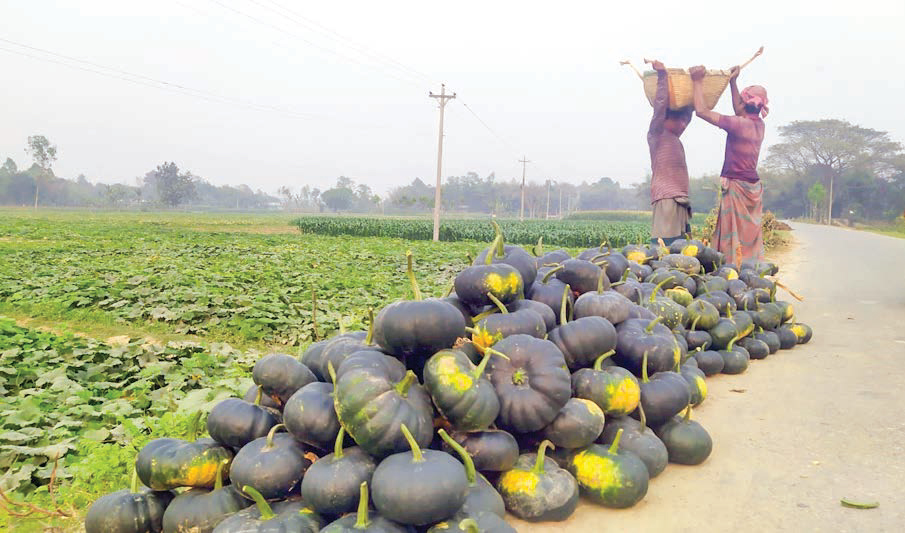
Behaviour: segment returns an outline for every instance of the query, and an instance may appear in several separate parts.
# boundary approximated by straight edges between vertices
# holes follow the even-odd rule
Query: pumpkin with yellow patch
[[[578,503],[579,491],[575,478],[567,471],[559,467],[555,461],[546,457],[546,449],[554,445],[548,441],[543,441],[540,445],[537,453],[524,454],[520,456],[513,468],[500,476],[497,482],[497,488],[503,499],[507,510],[519,518],[529,521],[561,521],[567,519],[574,511]]]
[[[458,430],[467,431],[486,429],[492,424],[499,414],[500,406],[499,400],[492,384],[485,376],[486,367],[492,356],[497,358],[490,349],[486,349],[483,358],[476,367],[463,352],[456,350],[441,350],[429,359],[424,368],[424,384],[441,414],[445,418]]]
[[[640,386],[636,377],[626,369],[611,364],[604,368],[604,364],[614,352],[609,352],[599,356],[591,369],[581,369],[573,374],[571,380],[573,395],[577,398],[583,398],[591,401],[600,407],[606,415],[615,416],[622,416],[627,415],[636,409],[640,401]]]
[[[228,448],[209,438],[204,438],[189,442],[180,439],[168,438],[159,438],[151,441],[144,446],[137,456],[135,468],[142,483],[153,490],[168,490],[179,487],[209,488],[214,486],[219,465],[223,464],[223,477],[228,476],[229,466],[234,453]]]
[[[613,508],[628,508],[639,502],[648,493],[649,475],[647,468],[640,458],[633,453],[618,450],[623,430],[619,429],[613,442],[609,448],[598,444],[594,444],[571,455],[567,463],[568,470],[575,476],[582,494],[592,501],[603,506]]]

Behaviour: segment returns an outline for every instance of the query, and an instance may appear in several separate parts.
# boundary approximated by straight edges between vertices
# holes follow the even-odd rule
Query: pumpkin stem
[[[489,348],[485,348],[484,353],[481,360],[478,365],[477,365],[473,374],[474,379],[480,379],[484,374],[487,365],[490,359],[493,354],[493,350]]]
[[[413,254],[409,249],[406,253],[407,263],[407,272],[414,295],[414,299],[417,301],[421,301],[423,298],[414,273],[413,260]]]
[[[684,422],[689,422],[691,417],[692,409],[691,405],[690,405],[685,409],[685,413],[683,419]]]
[[[731,352],[737,340],[740,338],[738,334],[736,334],[730,341],[727,345],[727,346],[726,350]]]
[[[731,304],[726,306],[726,318],[731,319],[732,319],[732,313]]]
[[[343,317],[341,315],[338,320],[338,326],[340,335],[346,334],[346,330],[345,325],[343,321]]]
[[[489,265],[493,264],[493,260],[496,254],[497,243],[500,237],[495,237],[491,244],[489,249],[486,252],[484,263],[485,265]]]
[[[341,459],[343,456],[343,444],[345,435],[345,431],[344,427],[340,426],[335,442],[334,449],[334,460]]]
[[[615,354],[615,350],[611,350],[607,352],[598,356],[592,368],[596,371],[602,371],[602,365],[603,361],[614,354]]]
[[[222,472],[225,465],[229,463],[229,459],[224,459],[218,463],[215,476],[215,481],[214,490],[220,490],[223,486],[223,474]]]
[[[444,293],[444,297],[448,297],[453,293],[455,289],[455,285],[454,280],[450,283],[448,290]]]
[[[598,293],[603,293],[604,291],[603,284],[604,286],[604,280],[606,276],[606,271],[605,269],[601,269],[601,273],[598,277],[597,290]]]
[[[410,446],[413,456],[413,462],[423,462],[424,460],[422,451],[419,445],[405,424],[401,424],[400,428],[405,438],[408,442]]]
[[[263,396],[263,392],[261,388],[261,387],[256,385],[256,390],[257,388],[255,399],[253,403],[255,405],[260,405]]]
[[[502,314],[508,314],[509,312],[505,305],[502,301],[501,301],[494,295],[488,291],[487,296],[496,306]]]
[[[335,387],[336,383],[336,372],[334,367],[332,363],[332,361],[328,361],[327,367],[329,378],[330,376],[331,382]]]
[[[504,237],[500,226],[495,220],[491,220],[491,223],[494,229],[495,234],[495,238],[494,243],[497,246],[494,252],[497,256],[502,257],[505,255],[504,244]]]
[[[494,314],[498,312],[497,308],[494,307],[471,318],[474,324],[479,322],[488,316]]]
[[[544,255],[543,248],[543,236],[540,236],[534,248],[533,252],[536,257],[540,257]]]
[[[261,493],[254,488],[248,485],[244,485],[241,491],[253,498],[260,514],[260,520],[265,521],[270,520],[276,516],[271,507],[261,494]]]
[[[137,493],[138,491],[138,482],[137,469],[133,468],[132,477],[131,475],[130,492],[133,493]]]
[[[544,467],[545,455],[547,448],[554,449],[555,451],[555,447],[552,442],[548,440],[544,440],[540,445],[537,454],[537,458],[532,472],[536,474],[540,474],[544,473]]]
[[[648,366],[648,351],[644,351],[642,359],[642,383],[649,383]]]
[[[641,430],[639,431],[643,432],[646,428],[647,430],[646,423],[647,421],[646,414],[643,407],[641,403],[639,401],[638,407],[640,418]]]
[[[675,276],[671,276],[661,281],[661,282],[656,285],[651,294],[650,299],[649,298],[650,303],[654,303],[656,298],[657,294],[660,290],[666,283],[675,279]]]
[[[690,330],[691,331],[695,331],[696,326],[702,315],[697,315],[699,316],[695,317],[691,325]]]
[[[360,484],[360,498],[357,511],[357,518],[354,527],[356,529],[362,530],[367,529],[370,524],[368,504],[369,502],[369,494],[367,481],[365,481]]]
[[[364,344],[369,346],[372,345],[375,326],[374,313],[373,308],[368,308],[368,312],[369,324],[368,331],[365,339]]]
[[[396,391],[399,395],[403,397],[407,397],[408,390],[413,383],[417,381],[417,377],[412,370],[408,370],[402,380],[395,384],[394,387]]]
[[[467,533],[480,533],[480,529],[474,519],[470,518],[462,519],[458,524],[458,528]]]
[[[490,347],[485,347],[483,351],[488,352],[493,355],[498,356],[508,361],[511,359],[508,356],[501,352]],[[483,359],[482,362],[483,364]]]
[[[663,318],[662,316],[658,316],[650,322],[645,328],[646,333],[650,334],[652,333],[654,328]]]
[[[549,280],[552,277],[558,272],[564,269],[564,265],[561,264],[548,271],[542,279],[542,284],[546,284]]]
[[[273,440],[276,433],[280,429],[285,428],[285,424],[278,424],[271,428],[267,435],[266,448],[273,448]]]
[[[609,449],[609,453],[614,455],[618,453],[618,447],[624,430],[621,427],[617,432],[616,436],[615,436],[614,440]]]
[[[474,486],[476,482],[476,470],[472,459],[468,452],[442,428],[438,430],[439,436],[452,448],[453,448],[463,461],[469,486]]]
[[[568,323],[568,312],[567,314],[568,296],[571,289],[569,284],[566,284],[564,288],[563,295],[561,300],[560,319],[560,324],[562,325]]]
[[[628,278],[629,274],[631,273],[631,269],[630,268],[626,268],[626,269],[623,273],[620,279],[620,281],[625,282]]]

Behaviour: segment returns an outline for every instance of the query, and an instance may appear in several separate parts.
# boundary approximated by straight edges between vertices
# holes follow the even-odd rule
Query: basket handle
[[[619,62],[620,66],[624,66],[627,65],[635,72],[639,79],[643,80],[644,79],[642,75],[638,70],[631,62],[630,60],[624,60]],[[647,60],[644,61],[647,62]]]
[[[762,45],[749,60],[739,66],[739,70],[743,69],[747,66],[763,53],[764,48]]]

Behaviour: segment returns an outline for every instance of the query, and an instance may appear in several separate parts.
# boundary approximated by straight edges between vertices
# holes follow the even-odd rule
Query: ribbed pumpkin
[[[661,424],[684,409],[690,402],[690,393],[686,381],[680,374],[670,371],[659,372],[649,378],[646,364],[642,368],[642,379],[640,383],[641,395],[639,409],[643,408],[649,423],[653,426]],[[636,418],[640,418],[640,414],[638,409],[631,415]]]
[[[230,462],[233,457],[233,451],[210,438],[204,438],[189,442],[180,439],[166,438],[158,438],[147,443],[138,454],[135,467],[139,478],[143,484],[154,490],[167,490],[180,487],[210,488],[214,486],[218,469],[222,466],[224,475],[228,475]]]
[[[253,486],[268,500],[275,500],[287,497],[297,488],[311,462],[305,455],[305,448],[288,433],[276,433],[285,426],[281,424],[273,427],[266,437],[259,438],[246,445],[237,453],[231,468],[231,478],[234,484],[241,486]]]
[[[284,354],[269,354],[258,360],[254,366],[252,376],[255,383],[268,395],[282,406],[298,390],[308,384],[318,380],[312,371],[294,357]]]
[[[314,382],[306,385],[293,394],[286,403],[283,410],[283,421],[288,432],[300,442],[322,449],[329,449],[335,439],[340,427],[334,406],[334,387],[332,383]],[[376,357],[382,357],[382,354],[375,354]]]
[[[473,432],[456,432],[451,435],[467,452],[472,458],[476,469],[483,472],[499,472],[510,470],[515,464],[519,455],[519,446],[515,438],[507,431],[493,429]],[[444,449],[451,453],[455,450],[444,443]]]
[[[562,299],[560,325],[548,334],[548,339],[555,344],[562,354],[569,368],[573,370],[592,366],[599,356],[614,349],[617,343],[616,330],[610,322],[604,318],[597,316],[589,316],[570,321],[568,317],[567,307],[569,286],[567,285]]]
[[[567,471],[559,467],[556,462],[545,456],[546,449],[553,444],[544,440],[540,445],[537,453],[521,455],[512,469],[501,474],[496,486],[504,501],[507,510],[519,518],[529,521],[564,521],[571,515],[577,506],[579,494],[578,485],[574,477]]]
[[[648,492],[649,474],[646,466],[639,457],[629,451],[619,451],[619,444],[624,430],[619,429],[610,448],[595,444],[577,452],[570,457],[567,468],[575,476],[582,494],[597,504],[612,508],[628,508],[639,502]]]
[[[589,400],[578,398],[570,398],[551,423],[542,430],[542,436],[558,447],[566,449],[582,448],[591,444],[598,438],[603,429],[605,422],[604,413],[597,404]]]
[[[609,352],[598,357],[592,369],[581,369],[573,374],[571,380],[573,395],[578,398],[582,398],[592,401],[598,405],[606,415],[615,416],[623,416],[635,411],[640,401],[640,386],[636,377],[624,368],[616,366],[610,366],[603,368],[604,361],[615,352]]]
[[[223,445],[239,448],[255,439],[266,435],[271,428],[279,423],[279,413],[267,409],[260,405],[263,392],[258,387],[256,403],[250,403],[237,398],[229,398],[220,402],[213,408],[208,416],[206,423],[208,431],[212,438]]]
[[[619,445],[622,450],[629,451],[638,456],[646,466],[651,479],[661,474],[668,464],[668,452],[665,446],[653,430],[647,427],[646,417],[643,408],[639,407],[640,421],[627,416],[609,419],[602,433],[597,442],[608,446],[613,443],[618,432],[623,431],[622,437]]]
[[[485,369],[492,356],[492,350],[487,349],[480,363],[476,367],[463,352],[455,350],[441,350],[430,358],[424,368],[424,384],[440,413],[457,429],[465,431],[484,429],[490,426],[498,416],[500,409],[500,403],[492,384],[485,376]]]

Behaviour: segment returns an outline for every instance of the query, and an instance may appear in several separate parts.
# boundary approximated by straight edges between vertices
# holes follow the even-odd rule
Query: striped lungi
[[[753,183],[740,180],[722,178],[722,193],[717,221],[712,240],[717,250],[725,255],[725,263],[736,265],[747,259],[763,259],[762,215],[762,202],[763,186],[760,181]]]

